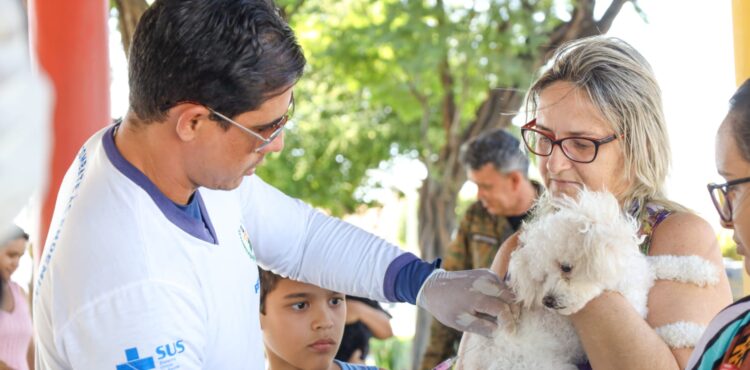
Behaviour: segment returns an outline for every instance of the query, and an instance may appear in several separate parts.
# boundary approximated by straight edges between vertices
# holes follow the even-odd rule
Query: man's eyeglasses
[[[750,177],[747,177],[734,180],[721,184],[712,183],[707,185],[711,198],[719,214],[722,221],[727,225],[731,225],[733,216],[732,204],[731,203],[728,196],[730,187],[738,185],[743,183],[750,182]]]
[[[618,135],[613,135],[600,139],[573,136],[560,139],[556,139],[554,135],[536,128],[536,119],[533,119],[522,127],[521,131],[523,139],[528,149],[533,153],[537,155],[546,157],[551,155],[555,145],[559,146],[566,157],[572,161],[580,163],[590,163],[594,161],[598,153],[599,146],[613,141],[617,139]]]
[[[254,151],[259,152],[273,142],[282,132],[285,125],[293,114],[294,110],[294,97],[292,94],[288,110],[284,115],[270,123],[254,129],[250,129],[245,127],[226,116],[216,111],[209,107],[206,107],[212,114],[232,124],[262,142]]]

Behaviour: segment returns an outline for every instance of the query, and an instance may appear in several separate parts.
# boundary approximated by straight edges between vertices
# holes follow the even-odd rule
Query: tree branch
[[[572,13],[572,17],[570,21],[559,26],[552,32],[548,44],[542,47],[542,51],[544,56],[541,61],[545,63],[557,48],[566,42],[585,37],[604,34],[610,29],[612,24],[625,2],[633,0],[613,0],[603,16],[599,21],[595,20],[593,14],[595,0],[579,0],[576,5]]]
[[[446,147],[450,147],[452,140],[451,133],[456,120],[455,118],[457,111],[455,92],[455,80],[453,75],[448,57],[448,46],[444,44],[443,48],[445,51],[441,61],[438,66],[438,74],[443,91],[442,106],[442,120],[446,144],[441,151],[440,159],[445,160]],[[435,4],[436,15],[439,33],[445,36],[445,32],[441,32],[446,25],[446,16],[443,0],[437,0]],[[441,40],[447,44],[446,40]]]
[[[128,59],[130,47],[137,23],[142,15],[149,6],[145,0],[114,0],[114,3],[118,11],[118,27],[121,35],[121,39],[126,57]]]
[[[429,141],[428,136],[429,123],[431,118],[431,113],[428,96],[420,93],[415,85],[412,81],[407,79],[406,83],[409,91],[416,99],[419,103],[423,111],[420,123],[420,136],[425,153],[419,151],[420,158],[426,165],[428,162],[428,158],[435,152]]]
[[[617,16],[625,3],[632,0],[613,0],[612,2],[604,14],[597,23],[597,28],[602,34],[608,32],[614,20]]]
[[[280,14],[284,20],[285,19],[289,23],[291,19],[304,4],[306,0],[297,0],[293,5],[285,7],[281,7],[279,8]]]

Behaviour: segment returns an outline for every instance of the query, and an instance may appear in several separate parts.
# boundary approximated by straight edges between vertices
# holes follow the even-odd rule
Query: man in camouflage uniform
[[[478,200],[469,207],[462,220],[456,235],[445,253],[442,267],[447,270],[459,270],[479,268],[489,268],[501,244],[517,230],[541,190],[541,185],[527,178],[529,161],[518,140],[505,130],[495,130],[477,137],[463,146],[460,159],[467,171],[468,178],[478,186],[477,196]],[[462,333],[447,327],[433,318],[429,343],[422,361],[421,369],[431,369],[446,359],[455,356]]]

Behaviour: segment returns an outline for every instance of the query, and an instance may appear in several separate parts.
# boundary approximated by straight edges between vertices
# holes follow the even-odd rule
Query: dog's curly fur
[[[639,250],[638,223],[622,212],[616,199],[610,193],[582,191],[577,199],[544,197],[539,202],[531,221],[523,226],[518,249],[512,253],[508,272],[510,284],[522,309],[514,331],[499,331],[493,340],[473,335],[465,335],[459,369],[576,369],[575,365],[586,361],[583,348],[567,316],[578,311],[590,300],[606,290],[620,292],[644,318],[647,312],[647,294],[653,284],[654,276],[646,258]]]

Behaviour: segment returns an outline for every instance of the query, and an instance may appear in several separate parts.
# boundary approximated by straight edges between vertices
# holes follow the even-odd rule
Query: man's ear
[[[511,182],[512,189],[513,191],[518,190],[521,184],[524,179],[524,176],[518,171],[512,171],[507,174],[508,177]]]
[[[170,111],[169,115],[174,117],[176,121],[175,130],[178,137],[183,141],[193,141],[197,136],[198,132],[209,120],[209,112],[205,107],[189,103],[174,107]]]

